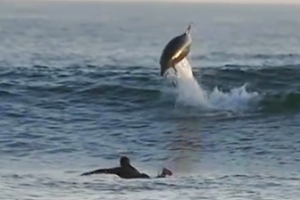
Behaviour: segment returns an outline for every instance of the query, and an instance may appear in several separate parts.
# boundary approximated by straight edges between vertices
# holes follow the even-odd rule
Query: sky
[[[299,3],[300,5],[300,0],[154,0],[153,1],[170,2],[188,2],[186,1],[193,2],[200,2],[198,3],[204,2],[208,3],[209,2],[228,3],[284,3]],[[152,0],[134,0],[137,1],[142,1],[140,2],[147,1],[152,1]],[[120,0],[123,1],[129,1],[127,0]],[[83,0],[78,0],[81,1],[85,1]],[[98,0],[96,1],[100,1],[102,0]],[[115,0],[117,1],[119,0]]]
[[[208,3],[264,3],[289,4],[300,4],[300,0],[134,0],[135,1],[141,1],[139,2],[148,1],[152,1],[169,2],[191,2]],[[114,0],[117,1],[129,1],[127,0]],[[76,0],[79,1],[85,1],[83,0]],[[98,1],[104,1],[102,0],[95,0]]]
[[[120,1],[124,2],[128,1],[143,2],[151,1],[160,2],[180,2],[185,3],[183,2],[208,3],[247,3],[245,4],[252,3],[256,3],[279,4],[300,4],[300,0],[29,0],[32,1],[41,1],[39,2],[48,1],[76,1],[80,2],[89,1],[100,1],[98,2],[105,1]],[[22,0],[18,0],[20,1]],[[27,0],[23,0],[25,1]]]

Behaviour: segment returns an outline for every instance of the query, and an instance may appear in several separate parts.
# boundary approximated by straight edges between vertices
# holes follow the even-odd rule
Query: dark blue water
[[[300,136],[300,7],[294,6],[174,4],[92,3],[26,3],[0,2],[0,195],[1,199],[152,199],[276,199],[298,199],[300,180]],[[191,21],[195,24],[192,32],[193,44],[189,59],[195,79],[185,79],[175,88],[159,75],[159,59],[162,49],[171,38],[182,33]],[[84,177],[78,176],[83,172],[102,167],[116,166],[120,155],[130,156],[133,165],[154,177],[165,166],[174,171],[174,176],[166,179],[136,180],[122,180],[114,176],[104,175]]]

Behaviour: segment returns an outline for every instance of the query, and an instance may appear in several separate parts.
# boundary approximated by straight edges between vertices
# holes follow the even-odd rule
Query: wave
[[[300,93],[290,92],[292,93],[281,94],[265,95],[263,99],[262,99],[260,103],[261,107],[258,109],[262,112],[267,113],[287,113],[287,112],[291,113],[295,113],[300,111]]]
[[[97,85],[81,90],[77,90],[73,97],[80,97],[81,100],[86,99],[93,99],[99,102],[105,99],[105,102],[110,102],[109,105],[114,105],[117,101],[119,105],[129,105],[136,104],[132,107],[137,107],[143,109],[161,108],[173,105],[177,108],[184,108],[193,107],[192,111],[212,112],[221,111],[244,112],[277,113],[289,112],[294,111],[296,112],[300,110],[300,92],[280,93],[265,93],[254,91],[249,91],[247,82],[239,87],[233,88],[227,91],[223,91],[219,88],[215,87],[211,90],[203,90],[201,86],[192,81],[182,82],[174,91],[167,87],[159,88],[146,88],[135,86],[135,87],[127,85]]]
[[[211,90],[203,89],[201,84],[197,82],[194,76],[192,76],[192,69],[186,58],[185,60],[178,64],[176,67],[180,75],[176,77],[174,74],[169,74],[169,78],[176,79],[176,83],[177,97],[176,102],[177,106],[190,106],[194,107],[199,111],[231,111],[236,112],[253,111],[266,113],[275,112],[287,112],[294,111],[296,112],[300,110],[300,93],[294,91],[287,94],[273,88],[272,93],[254,91],[250,91],[246,88],[249,84],[245,83],[241,86],[232,88],[227,91],[222,91],[216,86]],[[283,66],[285,67],[274,69],[263,69],[253,72],[245,72],[239,69],[209,69],[223,73],[221,77],[224,78],[224,73],[229,72],[230,76],[245,79],[245,77],[250,76],[264,80],[271,80],[266,78],[274,77],[276,83],[280,82],[284,83],[285,79],[293,80],[298,80],[300,73],[300,71],[292,66]],[[291,87],[291,84],[285,84],[286,87]],[[280,75],[280,78],[276,77]]]
[[[149,74],[158,76],[157,67],[153,68],[152,66],[126,65],[102,65],[80,64],[72,64],[74,65],[58,66],[35,65],[31,66],[0,66],[0,77],[14,76],[18,75],[21,77],[25,77],[51,75],[71,75],[69,76],[78,75],[99,75],[99,78],[105,76],[116,75],[137,74],[142,75],[149,76]],[[231,70],[244,73],[251,72],[271,72],[276,73],[284,71],[291,72],[296,72],[300,73],[299,69],[300,65],[300,61],[299,63],[277,65],[271,64],[256,65],[234,64],[229,64],[215,65],[210,67],[202,66],[200,70],[213,70],[224,71]],[[196,71],[200,68],[195,68]],[[135,78],[135,75],[130,77]]]
[[[178,70],[182,77],[177,79],[177,86],[175,89],[164,84],[164,79],[160,78],[155,68],[147,68],[139,66],[117,66],[98,66],[94,65],[82,66],[71,66],[64,68],[53,68],[50,66],[34,66],[31,68],[24,68],[20,67],[12,68],[5,68],[0,74],[2,80],[0,83],[0,97],[8,100],[14,98],[14,101],[28,101],[32,98],[47,98],[54,102],[62,98],[70,102],[76,102],[104,104],[107,106],[129,106],[141,109],[159,109],[165,107],[185,108],[189,107],[193,107],[192,111],[195,110],[208,113],[221,111],[246,112],[278,113],[296,111],[300,110],[300,82],[299,84],[300,74],[299,65],[283,65],[275,68],[251,69],[243,70],[248,67],[244,65],[231,65],[221,66],[214,68],[204,68],[199,71],[192,72],[191,67],[187,61],[183,67]]]
[[[298,71],[298,69],[300,66],[300,64],[296,64],[278,65],[266,65],[268,64],[260,65],[248,65],[230,64],[224,64],[226,65],[219,66],[215,66],[214,68],[222,70],[237,70],[245,72],[262,72],[266,71],[270,72],[289,71]]]
[[[201,60],[205,59],[210,60],[208,59],[221,60],[227,59],[229,58],[238,60],[243,59],[243,60],[258,59],[280,60],[295,59],[300,59],[300,54],[295,54],[291,53],[285,54],[247,54],[243,53],[243,54],[232,53],[216,52],[212,52],[207,55],[198,55],[191,57],[196,60]]]
[[[297,84],[300,77],[300,64],[291,65],[265,66],[241,65],[229,64],[224,65],[212,67],[196,68],[194,70],[196,75],[200,75],[202,80],[210,79],[217,83],[220,81],[231,82],[238,82],[243,81],[247,82],[267,84],[271,86],[270,84],[274,83],[276,86],[279,82],[284,85]]]
[[[204,90],[194,77],[192,71],[191,66],[186,58],[177,64],[176,68],[178,72],[178,77],[171,74],[167,77],[175,77],[176,82],[177,96],[176,103],[186,106],[190,106],[197,107],[204,111],[228,110],[231,111],[238,111],[246,109],[248,107],[248,103],[253,99],[260,95],[256,92],[248,92],[245,85],[239,88],[235,88],[230,91],[226,93],[221,91],[216,87],[211,92]]]

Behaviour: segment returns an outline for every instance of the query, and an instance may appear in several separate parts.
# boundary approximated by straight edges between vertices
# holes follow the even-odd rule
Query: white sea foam
[[[176,91],[177,95],[176,104],[179,104],[189,106],[195,106],[201,109],[206,110],[220,110],[239,111],[248,108],[249,102],[254,98],[258,96],[258,92],[248,92],[246,88],[246,83],[242,86],[237,88],[233,88],[231,91],[227,92],[220,91],[216,86],[212,91],[205,91],[197,81],[194,77],[192,72],[192,68],[187,59],[186,58],[176,65],[177,72],[177,76],[174,76],[173,70],[169,70],[168,75],[169,78],[176,82]]]

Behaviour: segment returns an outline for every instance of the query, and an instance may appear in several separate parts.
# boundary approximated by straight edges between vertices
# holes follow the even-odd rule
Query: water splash
[[[175,75],[173,70],[169,70],[168,75],[169,78],[176,83],[176,92],[177,94],[176,105],[192,106],[202,110],[211,111],[215,110],[238,111],[244,110],[249,108],[249,103],[254,99],[260,95],[256,92],[248,92],[245,84],[238,88],[234,88],[228,92],[222,92],[216,87],[211,91],[205,91],[193,76],[191,65],[190,65],[188,60],[186,58],[176,65],[177,75]]]

